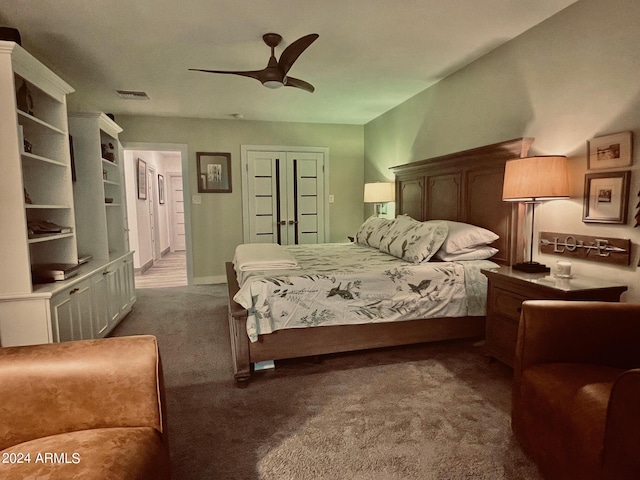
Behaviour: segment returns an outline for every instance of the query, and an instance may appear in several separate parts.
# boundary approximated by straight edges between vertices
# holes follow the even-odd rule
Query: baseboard
[[[153,266],[153,261],[152,259],[142,266],[142,267],[134,269],[134,273],[139,274],[143,274]]]
[[[193,285],[222,284],[226,283],[226,276],[222,275],[218,276],[198,277],[193,279]]]
[[[170,247],[168,246],[167,248],[162,251],[160,255],[162,259],[166,254],[170,252]]]

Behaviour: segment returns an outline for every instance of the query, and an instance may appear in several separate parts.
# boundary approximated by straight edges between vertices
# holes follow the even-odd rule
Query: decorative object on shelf
[[[108,180],[108,174],[106,169],[103,169],[102,174],[103,172],[103,180]]]
[[[33,203],[32,199],[31,199],[29,194],[26,189],[25,187],[24,189],[24,200],[26,204],[33,204]]]
[[[23,141],[23,148],[25,153],[32,153],[32,143],[25,139]]]
[[[30,116],[34,114],[33,110],[34,106],[32,96],[27,84],[24,80],[21,86],[16,93],[16,100],[18,109],[29,114]]]
[[[102,156],[102,158],[111,162],[115,162],[115,156],[113,151],[115,147],[114,146],[110,141],[108,144],[101,144]]]
[[[597,223],[626,224],[629,197],[630,181],[630,171],[623,171],[585,174],[583,222],[588,223]]]
[[[9,27],[0,27],[0,40],[7,41],[12,41],[21,46],[21,36],[19,30],[15,28]]]
[[[105,197],[105,203],[108,204],[112,204],[114,201],[114,199],[110,197]]]
[[[640,226],[640,190],[638,194],[639,200],[636,206],[637,212],[635,216],[636,222],[634,226],[634,228]]]
[[[506,162],[503,187],[503,201],[522,202],[530,207],[530,217],[529,260],[513,265],[514,269],[527,272],[548,272],[550,268],[533,260],[534,231],[535,219],[535,206],[543,201],[569,198],[570,190],[566,156],[537,156],[514,159]]]
[[[597,236],[582,235],[566,233],[544,232],[540,232],[540,253],[559,255],[566,257],[578,259],[618,265],[630,265],[631,257],[631,243],[630,239],[625,239]]]
[[[395,183],[391,182],[377,182],[373,183],[366,183],[364,187],[364,203],[375,203],[375,213],[379,218],[379,216],[387,213],[387,202],[395,202]]]
[[[137,193],[138,199],[147,200],[147,173],[146,162],[138,157],[137,162]]]
[[[197,160],[198,188],[198,193],[232,193],[231,174],[231,153],[209,152],[196,152]]]
[[[628,131],[594,138],[587,142],[588,159],[588,169],[605,169],[630,166],[632,163],[632,132]]]
[[[158,196],[159,204],[165,204],[165,194],[164,189],[165,191],[164,182],[164,176],[159,174],[158,177]]]

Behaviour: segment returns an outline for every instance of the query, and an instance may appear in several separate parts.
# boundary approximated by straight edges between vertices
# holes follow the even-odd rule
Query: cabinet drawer
[[[514,320],[519,321],[522,302],[530,298],[509,291],[493,287],[491,294],[491,309],[496,314],[503,315]]]

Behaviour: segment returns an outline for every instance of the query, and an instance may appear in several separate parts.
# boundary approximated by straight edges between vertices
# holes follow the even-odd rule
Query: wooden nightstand
[[[527,273],[514,270],[509,267],[501,267],[497,269],[485,269],[481,271],[488,279],[488,288],[486,322],[485,349],[493,357],[508,365],[513,366],[522,301],[534,299],[577,300],[606,301],[618,302],[622,293],[627,290],[627,286],[619,283],[605,281],[580,275],[570,279],[561,279],[551,276],[547,273]]]

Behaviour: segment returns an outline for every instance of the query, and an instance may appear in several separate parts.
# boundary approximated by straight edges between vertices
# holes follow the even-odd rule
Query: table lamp
[[[386,208],[386,203],[395,201],[395,184],[390,182],[378,182],[374,183],[366,183],[364,187],[364,203],[375,203],[375,210],[376,216],[387,213]]]
[[[513,269],[528,272],[549,272],[550,268],[540,263],[533,261],[535,206],[543,201],[569,198],[570,191],[566,156],[535,156],[506,161],[503,188],[503,201],[516,202],[524,202],[531,211],[529,251],[529,260],[512,266]]]

